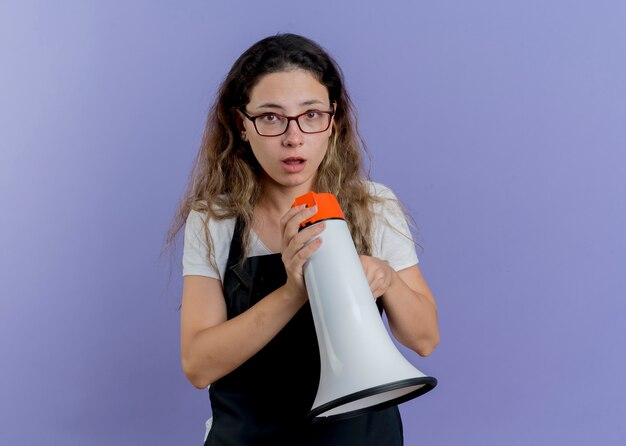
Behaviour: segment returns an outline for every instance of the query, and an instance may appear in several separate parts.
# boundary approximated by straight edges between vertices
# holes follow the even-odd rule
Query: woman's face
[[[310,191],[318,168],[326,153],[332,128],[320,133],[306,134],[301,131],[295,121],[290,121],[286,132],[279,136],[268,137],[259,135],[255,129],[253,122],[243,116],[245,134],[244,138],[250,143],[253,153],[264,171],[261,181],[264,186],[277,186],[281,188],[293,188],[296,195]],[[263,76],[251,91],[250,100],[245,109],[249,115],[254,116],[269,113],[274,113],[285,116],[296,116],[311,110],[328,111],[332,109],[327,89],[310,72],[300,69],[274,73]]]

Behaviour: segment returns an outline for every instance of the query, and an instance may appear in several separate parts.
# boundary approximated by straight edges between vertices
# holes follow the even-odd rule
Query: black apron
[[[397,406],[347,419],[313,424],[305,419],[314,401],[319,383],[320,365],[319,350],[309,303],[307,302],[281,331],[262,349],[238,368],[211,385],[209,391],[213,414],[213,423],[204,446],[347,446],[399,446],[403,444],[402,425]],[[242,223],[238,220],[233,234],[223,285],[228,320],[239,315],[286,282],[286,273],[280,254],[250,257],[240,264]]]

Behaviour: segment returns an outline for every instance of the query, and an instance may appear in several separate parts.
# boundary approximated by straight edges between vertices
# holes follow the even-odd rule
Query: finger
[[[380,289],[379,287],[375,285],[371,285],[370,288],[372,295],[375,298],[373,299],[377,299],[382,294]]]
[[[289,209],[283,216],[280,220],[280,224],[283,228],[288,220],[289,221],[293,216],[307,208],[306,207],[306,205],[302,204],[302,205],[295,206]]]
[[[361,255],[360,258],[363,269],[369,282],[373,281],[374,275],[377,270],[375,262],[373,262],[371,257],[363,255]]]
[[[325,223],[321,222],[300,230],[300,222],[309,218],[316,213],[314,212],[311,214],[303,212],[295,215],[287,222],[283,234],[283,244],[294,247],[296,251],[302,247],[306,242],[320,233],[325,227]]]
[[[292,240],[296,245],[303,246],[311,240],[323,232],[326,226],[324,222],[320,222],[303,229],[296,234]]]
[[[376,277],[376,281],[381,285],[379,286],[384,286],[385,282],[386,282],[386,278],[385,274],[382,270],[378,270]]]
[[[288,212],[281,220],[281,227],[283,234],[283,240],[290,240],[298,234],[299,228],[301,222],[310,218],[317,213],[317,206],[312,206],[314,207],[300,209],[294,212]]]
[[[308,244],[300,249],[292,255],[287,254],[283,254],[282,257],[283,262],[285,265],[286,269],[294,273],[302,273],[302,271],[304,264],[313,253],[321,246],[322,242],[321,238],[317,238],[312,241]]]
[[[288,245],[283,251],[283,258],[287,259],[287,261],[295,256],[303,249],[315,241],[314,239],[320,235],[326,225],[322,222],[305,229],[292,238]]]
[[[281,219],[280,223],[282,228],[295,222],[294,221],[298,223],[298,225],[303,221],[311,217],[317,213],[317,206],[307,207],[304,205],[300,205],[290,209]]]
[[[371,287],[374,283],[376,279],[376,269],[374,268],[369,267],[369,265],[364,269],[366,277]]]
[[[374,297],[376,297],[380,296],[381,287],[379,282],[375,280],[376,281],[371,282],[370,284],[370,288]]]
[[[322,242],[322,238],[316,238],[310,243],[306,245],[296,253],[293,259],[294,261],[294,266],[299,267],[297,268],[302,268],[304,264],[315,251],[321,246]]]

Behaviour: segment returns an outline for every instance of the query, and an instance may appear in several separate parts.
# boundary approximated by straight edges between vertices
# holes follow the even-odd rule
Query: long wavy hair
[[[247,251],[254,208],[261,195],[261,168],[254,156],[248,142],[241,140],[241,118],[233,111],[248,104],[251,91],[263,76],[272,73],[300,69],[308,71],[328,90],[330,101],[337,104],[328,150],[318,170],[313,187],[315,192],[329,192],[336,195],[344,213],[359,254],[371,255],[372,205],[379,200],[370,192],[366,181],[368,174],[364,171],[361,156],[366,150],[362,139],[358,132],[354,107],[346,90],[341,70],[335,61],[316,43],[302,36],[291,34],[278,34],[257,42],[238,58],[220,87],[216,100],[208,115],[202,141],[188,185],[168,233],[167,244],[171,243],[183,226],[191,209],[205,213],[205,238],[209,251],[209,260],[214,267],[213,244],[208,229],[208,219],[241,218],[245,226],[242,236],[243,247]]]

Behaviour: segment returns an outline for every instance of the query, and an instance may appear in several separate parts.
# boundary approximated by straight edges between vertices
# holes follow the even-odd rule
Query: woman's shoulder
[[[393,191],[387,186],[381,183],[369,180],[366,183],[369,193],[375,197],[385,199],[397,200],[397,198]]]
[[[370,181],[368,185],[370,192],[374,198],[373,209],[372,234],[372,255],[385,260],[397,271],[419,263],[418,262],[411,234],[403,207],[392,190],[384,184]]]
[[[183,275],[200,275],[219,279],[223,278],[226,263],[228,256],[230,244],[234,232],[235,218],[216,219],[210,217],[208,212],[200,207],[190,210],[186,220],[183,257]]]
[[[209,207],[206,202],[197,202],[191,208],[186,220],[186,230],[198,234],[203,234],[206,228],[208,228],[208,233],[213,241],[225,240],[229,241],[233,234],[236,218],[215,218],[215,216],[221,214],[219,205],[213,203],[210,208],[212,212],[209,212]]]
[[[220,203],[222,196],[218,196],[216,200],[212,200],[210,203],[205,200],[199,200],[192,203],[190,209],[187,220],[200,220],[203,222],[226,222],[230,220],[234,220],[234,218],[222,218],[225,214],[225,209]]]
[[[387,214],[404,215],[402,206],[396,195],[391,188],[381,183],[372,181],[368,181],[367,184],[369,192],[372,198],[372,209],[375,215],[381,216]]]

